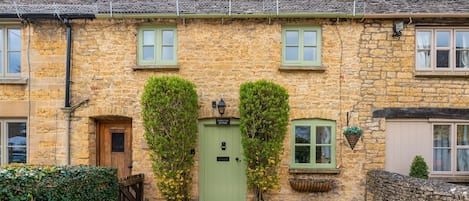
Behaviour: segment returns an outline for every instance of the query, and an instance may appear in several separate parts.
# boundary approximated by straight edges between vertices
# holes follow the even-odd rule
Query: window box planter
[[[299,192],[327,192],[331,190],[333,188],[334,184],[334,180],[330,179],[299,179],[293,178],[288,180],[290,184],[293,189]]]

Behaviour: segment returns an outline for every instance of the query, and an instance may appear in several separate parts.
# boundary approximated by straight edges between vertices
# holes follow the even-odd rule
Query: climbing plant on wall
[[[190,200],[191,194],[192,177],[191,172],[194,162],[194,155],[190,152],[196,147],[198,110],[197,92],[193,83],[177,77],[160,77],[158,78],[150,78],[145,86],[143,95],[141,99],[143,122],[145,130],[145,137],[149,147],[152,161],[153,173],[155,174],[159,190],[168,201],[177,201]]]
[[[283,143],[287,128],[289,115],[288,93],[284,88],[272,82],[262,80],[255,82],[250,82],[242,84],[240,88],[240,103],[239,107],[240,115],[240,125],[242,136],[242,141],[247,169],[246,173],[249,187],[257,193],[257,200],[264,200],[264,193],[278,187],[279,177],[278,169],[281,159],[280,155],[283,149]]]

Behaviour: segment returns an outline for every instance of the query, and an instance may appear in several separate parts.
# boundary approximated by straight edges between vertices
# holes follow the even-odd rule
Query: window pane
[[[430,49],[431,45],[431,32],[429,31],[418,31],[417,34],[417,49]]]
[[[316,144],[331,144],[331,127],[327,126],[317,126],[316,129]]]
[[[8,73],[20,73],[21,71],[21,66],[20,59],[21,55],[20,52],[8,52]]]
[[[143,47],[143,60],[154,60],[154,47],[152,46],[147,46]]]
[[[314,47],[304,47],[304,60],[307,61],[315,61],[316,59],[316,48]]]
[[[163,31],[162,36],[163,34],[163,44],[166,45],[172,45],[174,42],[174,35],[173,31]]]
[[[8,50],[11,51],[20,51],[21,49],[21,31],[18,29],[8,29]]]
[[[436,147],[449,147],[451,146],[450,135],[451,126],[449,125],[434,125],[434,131],[433,146]]]
[[[173,60],[173,54],[174,48],[172,47],[163,47],[162,52],[162,59],[165,60]]]
[[[450,41],[450,32],[448,31],[437,31],[436,36],[437,47],[449,47]]]
[[[309,45],[316,46],[316,32],[312,31],[305,31],[304,34],[304,43],[305,45]]]
[[[112,139],[111,148],[111,152],[124,152],[125,150],[125,133],[112,133]]]
[[[440,68],[448,68],[449,66],[449,50],[438,50],[437,53],[437,67]]]
[[[8,162],[11,163],[25,163],[26,161],[26,123],[22,122],[18,123],[9,123],[7,124],[8,130]]]
[[[153,31],[143,31],[143,44],[146,45],[154,45],[155,43],[155,32]]]
[[[295,129],[295,143],[298,144],[307,144],[311,143],[310,133],[311,129],[309,126],[296,126]]]
[[[316,149],[316,163],[331,163],[331,147],[329,146],[317,146]]]
[[[467,50],[457,50],[456,53],[456,67],[459,68],[468,68],[469,66],[469,51]]]
[[[458,149],[457,154],[457,171],[469,171],[469,149]]]
[[[2,74],[3,70],[3,53],[4,52],[0,51],[0,76]],[[1,38],[0,40],[1,42]]]
[[[0,29],[0,75],[2,74],[3,70],[3,31],[4,30]]]
[[[0,51],[4,50],[3,49],[3,31],[4,30],[0,29]]]
[[[456,31],[456,48],[459,49],[465,49],[469,48],[469,32],[467,31]]]
[[[299,35],[298,31],[286,31],[286,44],[298,44],[299,42]]]
[[[430,50],[419,50],[417,53],[417,57],[416,61],[417,63],[417,67],[424,68],[429,68],[431,67],[431,63]]]
[[[9,123],[7,124],[8,128],[8,145],[11,146],[26,146],[26,123],[21,122],[19,123]]]
[[[295,163],[310,163],[310,146],[295,146]]]
[[[433,156],[434,154],[433,161],[433,171],[450,171],[451,169],[451,150],[449,149],[434,149],[434,151]]]
[[[286,47],[286,60],[290,60],[297,61],[298,59],[299,52],[298,47]]]
[[[26,163],[26,147],[9,147],[8,159],[8,163]]]
[[[469,125],[458,125],[457,128],[457,145],[469,145]]]

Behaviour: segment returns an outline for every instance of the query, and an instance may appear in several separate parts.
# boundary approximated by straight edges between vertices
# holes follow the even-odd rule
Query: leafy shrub
[[[191,171],[194,163],[194,155],[190,152],[196,147],[197,133],[198,106],[197,95],[194,85],[190,82],[177,77],[161,77],[159,78],[150,78],[145,87],[141,102],[143,107],[142,112],[145,130],[145,137],[151,151],[153,171],[157,179],[159,189],[166,199],[171,201],[176,200],[189,200],[190,196],[192,181]]]
[[[428,167],[423,157],[419,155],[416,155],[411,165],[410,170],[409,176],[417,178],[427,179],[428,177],[429,172]]]
[[[117,170],[113,168],[82,166],[48,166],[13,165],[0,168],[0,200],[31,201],[29,200],[42,201],[79,201],[83,200],[98,201],[113,201],[117,200],[118,194],[118,187]]]
[[[247,168],[246,174],[247,174],[248,185],[256,191],[258,200],[263,200],[263,193],[278,186],[279,179],[278,168],[281,160],[280,155],[283,149],[283,143],[288,123],[289,116],[288,93],[283,87],[271,82],[262,80],[255,82],[250,82],[242,84],[240,88],[240,104],[239,108],[240,114],[240,125],[242,136],[242,141]]]

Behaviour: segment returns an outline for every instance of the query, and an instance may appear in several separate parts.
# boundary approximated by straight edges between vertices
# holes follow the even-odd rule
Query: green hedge
[[[248,185],[254,190],[257,195],[257,200],[264,200],[263,194],[278,187],[279,179],[279,175],[278,171],[281,160],[281,154],[283,150],[283,143],[287,129],[289,114],[288,94],[286,89],[275,83],[263,80],[255,82],[250,82],[242,84],[240,88],[240,103],[239,107],[240,113],[240,125],[242,136],[242,141],[247,168],[247,175]]]
[[[21,201],[79,201],[83,200],[106,201],[113,201],[117,200],[118,194],[118,188],[117,170],[113,168],[96,167],[86,166],[36,166],[22,165],[20,166],[5,166],[0,169],[0,200]]]
[[[142,106],[142,113],[144,124],[146,141],[150,148],[153,169],[159,190],[168,201],[173,201],[190,200],[191,196],[192,176],[192,171],[194,164],[194,155],[190,152],[196,148],[197,132],[198,106],[198,96],[193,83],[178,77],[163,76],[158,78],[154,77],[150,78],[147,83],[141,100]]]

